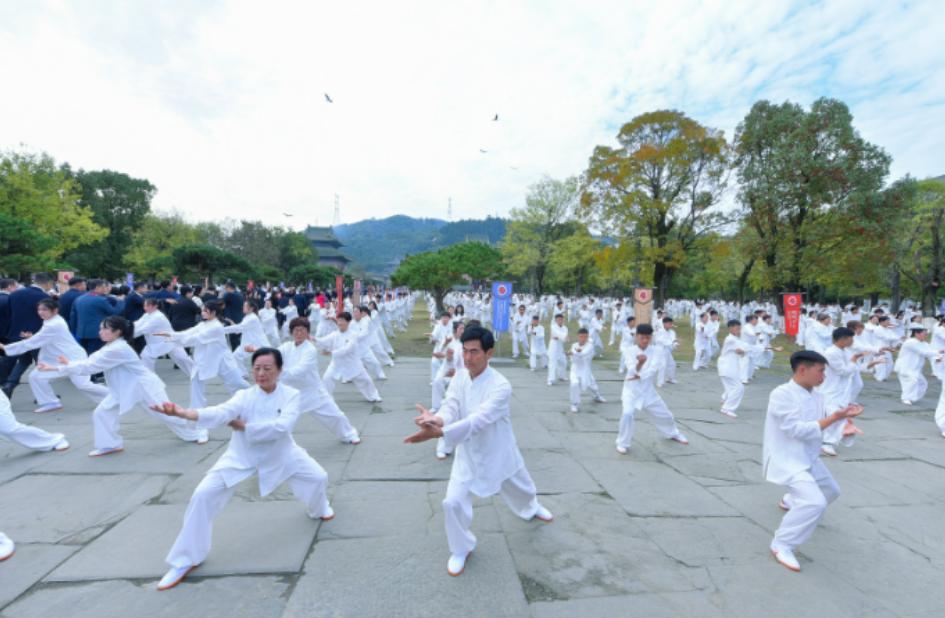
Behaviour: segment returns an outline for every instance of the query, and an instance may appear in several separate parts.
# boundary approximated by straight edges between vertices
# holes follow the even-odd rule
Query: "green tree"
[[[80,204],[79,185],[68,177],[66,172],[58,168],[52,158],[45,154],[38,155],[19,153],[10,153],[0,157],[0,213],[26,225],[36,238],[52,239],[52,242],[41,242],[33,247],[39,250],[32,255],[32,259],[22,263],[21,267],[34,270],[51,268],[67,252],[83,245],[101,240],[108,235],[108,230],[94,223],[91,211]]]
[[[80,171],[74,176],[81,189],[79,204],[91,210],[94,222],[110,232],[103,240],[77,248],[66,257],[83,272],[114,279],[123,276],[129,266],[127,256],[134,234],[150,211],[151,201],[157,189],[147,180],[134,178],[122,173],[109,170],[95,171]]]
[[[657,301],[662,304],[673,275],[685,260],[686,253],[700,236],[722,225],[726,220],[715,207],[719,201],[725,186],[730,165],[729,147],[721,131],[705,127],[678,111],[662,110],[639,115],[624,125],[617,133],[617,147],[599,146],[595,148],[586,171],[584,191],[581,197],[582,213],[590,224],[633,245],[637,261],[632,267],[636,272],[633,279],[641,279],[639,272],[646,263],[652,270],[652,279],[658,288]]]
[[[304,264],[295,267],[290,270],[287,276],[287,281],[297,286],[306,285],[311,281],[313,286],[321,288],[330,287],[334,286],[335,277],[342,272],[334,267],[326,266],[322,266],[315,264]]]
[[[129,270],[140,277],[155,279],[168,279],[177,271],[173,255],[174,250],[181,246],[199,244],[203,240],[197,228],[187,222],[176,212],[164,214],[147,214],[133,234],[133,241],[126,254],[126,263]]]
[[[453,286],[461,284],[465,281],[475,282],[491,280],[502,273],[502,256],[497,250],[483,243],[468,242],[458,244],[433,252],[426,252],[406,257],[400,264],[391,278],[394,285],[404,285],[417,290],[426,290],[434,296],[437,309],[442,311],[444,297]]]
[[[755,103],[737,130],[735,140],[737,174],[740,185],[738,195],[743,219],[757,237],[757,258],[763,263],[775,291],[798,291],[809,287],[815,280],[817,259],[829,256],[828,248],[841,246],[847,228],[828,225],[831,211],[837,210],[834,216],[846,211],[860,217],[862,208],[877,203],[891,159],[882,149],[865,141],[853,127],[851,115],[846,105],[839,101],[824,98],[815,101],[808,113],[799,105],[787,102],[777,106],[765,100]]]
[[[548,265],[551,285],[554,289],[560,292],[573,292],[579,296],[589,290],[598,288],[600,283],[597,262],[597,257],[602,247],[600,241],[593,238],[585,228],[573,234],[555,242]]]
[[[922,304],[922,311],[927,314],[934,314],[936,310],[936,301],[941,284],[945,276],[945,177],[918,181],[912,202],[912,211],[907,226],[907,235],[902,240],[904,249],[901,254],[899,263],[901,271],[915,287]]]
[[[525,207],[512,209],[511,218],[506,227],[505,236],[499,246],[509,274],[516,277],[529,279],[532,283],[531,289],[539,296],[545,291],[549,260],[556,242],[574,232],[575,225],[572,220],[580,195],[579,180],[573,177],[562,181],[546,177],[529,188]]]
[[[276,245],[278,252],[278,267],[287,278],[290,272],[295,268],[312,265],[317,266],[318,254],[304,234],[292,231],[287,231],[277,228],[279,232],[276,237]]]
[[[178,246],[173,252],[174,261],[178,273],[184,275],[197,275],[213,283],[215,273],[220,273],[225,277],[230,277],[236,279],[251,278],[253,268],[247,260],[240,256],[220,249],[211,245],[201,244]]]
[[[35,263],[35,256],[40,255],[50,250],[55,243],[55,239],[38,233],[32,225],[23,219],[0,213],[0,274],[18,276],[29,271]]]

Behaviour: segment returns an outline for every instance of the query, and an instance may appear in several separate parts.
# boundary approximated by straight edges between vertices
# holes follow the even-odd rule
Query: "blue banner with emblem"
[[[492,287],[492,325],[495,332],[509,332],[509,323],[512,289],[512,283],[508,282],[493,282]]]

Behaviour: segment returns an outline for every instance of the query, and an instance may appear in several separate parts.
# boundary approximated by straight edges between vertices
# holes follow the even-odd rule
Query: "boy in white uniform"
[[[773,390],[769,398],[764,430],[763,451],[763,472],[766,480],[787,487],[788,491],[778,505],[786,512],[770,546],[771,552],[777,561],[792,571],[800,571],[800,566],[794,554],[795,549],[809,538],[826,509],[839,496],[839,488],[828,470],[819,457],[825,431],[836,423],[842,423],[840,432],[848,443],[860,430],[849,420],[863,412],[861,406],[851,405],[828,415],[825,410],[823,396],[814,389],[824,382],[827,361],[821,354],[811,351],[801,351],[793,354],[790,361],[793,373],[791,380]]]
[[[589,340],[588,329],[581,328],[578,332],[578,341],[573,344],[569,353],[571,359],[570,380],[570,395],[571,413],[577,413],[580,403],[582,391],[590,390],[594,397],[594,401],[600,403],[606,403],[605,399],[601,396],[595,379],[592,372],[591,363],[596,351],[595,347]]]

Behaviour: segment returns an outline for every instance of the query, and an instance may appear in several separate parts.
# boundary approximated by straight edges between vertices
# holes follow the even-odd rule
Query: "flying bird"
[[[328,93],[326,93],[324,94],[325,100],[329,103],[333,103],[333,101],[331,97],[330,97]]]
[[[497,112],[492,120],[494,121],[498,121],[499,119],[499,114],[498,116]]]
[[[515,170],[517,171],[519,168],[515,166],[510,166],[509,165],[510,169]]]
[[[479,149],[480,153],[484,153],[484,154],[488,152],[487,150],[481,148]]]
[[[293,214],[282,212],[283,216],[288,217],[292,217],[293,215]]]

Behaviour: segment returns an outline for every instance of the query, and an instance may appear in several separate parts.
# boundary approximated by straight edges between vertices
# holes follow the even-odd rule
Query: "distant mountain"
[[[393,272],[405,255],[437,249],[468,240],[497,244],[505,234],[506,220],[493,217],[448,222],[440,219],[419,219],[403,215],[397,215],[383,219],[371,219],[349,224],[335,226],[333,230],[340,241],[344,244],[343,251],[369,273],[386,274]]]

